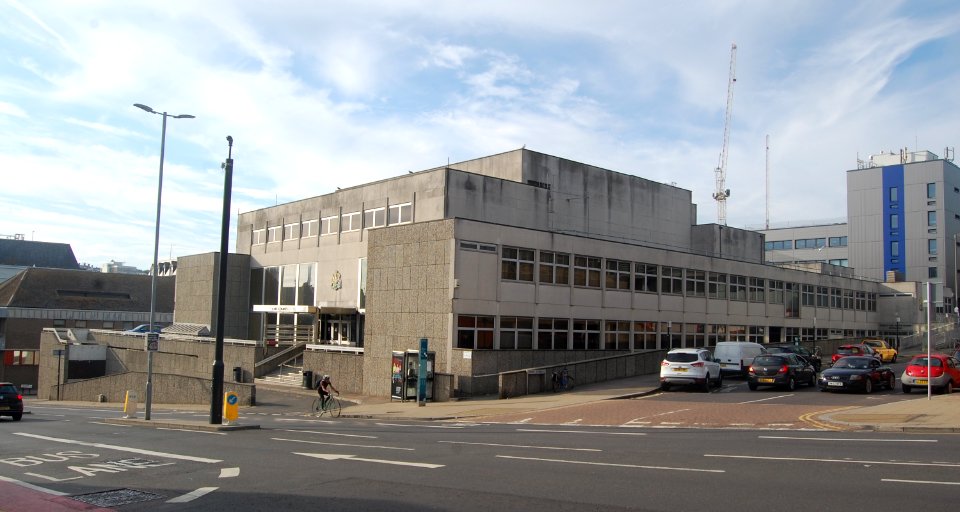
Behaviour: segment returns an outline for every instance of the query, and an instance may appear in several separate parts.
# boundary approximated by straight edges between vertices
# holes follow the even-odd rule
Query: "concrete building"
[[[306,343],[335,350],[349,348],[362,353],[362,393],[379,396],[389,393],[393,352],[413,349],[424,336],[436,354],[436,371],[453,375],[460,390],[474,380],[499,372],[636,351],[688,346],[710,346],[721,340],[772,342],[876,335],[879,325],[877,300],[884,285],[818,266],[789,269],[765,264],[764,239],[759,233],[714,224],[696,225],[697,210],[689,190],[524,149],[413,173],[239,215],[236,252],[249,257],[248,302],[227,309],[246,317],[247,337],[265,342]],[[182,261],[178,280],[187,266]]]
[[[816,262],[845,267],[851,266],[849,260],[848,237],[848,225],[844,223],[821,224],[774,228],[759,231],[765,235],[765,261],[776,264],[787,263],[794,263],[798,264]]]
[[[34,267],[79,270],[80,267],[69,244],[59,243],[41,242],[26,240],[23,234],[8,236],[0,236],[0,284],[26,268]]]

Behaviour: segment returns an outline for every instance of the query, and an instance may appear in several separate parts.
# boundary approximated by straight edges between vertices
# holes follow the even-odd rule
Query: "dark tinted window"
[[[871,362],[876,360],[872,358],[856,357],[846,357],[838,360],[833,366],[833,368],[865,369],[869,368]]]
[[[753,366],[781,366],[787,363],[786,358],[782,356],[766,355],[761,355],[754,358]]]
[[[7,394],[16,394],[19,392],[18,391],[15,386],[11,385],[0,385],[0,393]]]
[[[695,353],[667,353],[666,360],[670,362],[685,363],[694,362],[698,360],[698,355]]]
[[[915,366],[928,366],[927,357],[920,357],[911,361],[908,365]],[[929,366],[934,367],[940,367],[942,364],[941,360],[937,358],[930,358],[930,362]]]

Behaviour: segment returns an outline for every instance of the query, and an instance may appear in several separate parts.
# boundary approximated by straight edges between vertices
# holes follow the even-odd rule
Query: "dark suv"
[[[11,416],[14,421],[21,420],[23,412],[23,405],[22,396],[20,392],[14,384],[6,382],[0,382],[0,416]]]
[[[777,345],[765,345],[764,347],[768,353],[774,354],[781,353],[791,353],[796,354],[812,365],[818,374],[821,370],[822,362],[820,358],[803,346],[791,344],[779,344]]]
[[[817,385],[816,373],[811,365],[804,359],[795,354],[789,353],[779,354],[762,354],[756,357],[748,370],[748,386],[750,390],[755,390],[762,385],[784,387],[791,391],[795,390],[798,384],[805,384],[812,387]]]

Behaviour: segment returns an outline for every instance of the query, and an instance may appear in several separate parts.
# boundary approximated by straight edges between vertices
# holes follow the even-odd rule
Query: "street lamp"
[[[899,353],[900,347],[900,330],[901,320],[899,316],[897,316],[896,319],[896,349]]]
[[[191,119],[196,117],[188,114],[170,115],[166,112],[158,112],[150,107],[143,104],[136,103],[134,106],[149,113],[163,116],[160,156],[158,189],[155,228],[155,240],[153,258],[153,267],[151,273],[151,292],[149,326],[147,334],[147,375],[144,420],[151,420],[153,354],[157,349],[156,344],[151,344],[151,337],[158,336],[154,331],[154,325],[156,301],[156,281],[158,261],[159,227],[160,219],[163,176],[163,169],[165,146],[165,136],[167,117],[178,119]]]

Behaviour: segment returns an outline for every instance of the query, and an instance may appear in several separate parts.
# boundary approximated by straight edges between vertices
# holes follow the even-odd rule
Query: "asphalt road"
[[[955,436],[833,432],[809,428],[710,428],[640,424],[610,426],[588,425],[597,403],[568,409],[583,422],[537,425],[532,422],[418,423],[347,419],[320,420],[281,408],[243,418],[260,422],[262,430],[215,433],[106,425],[101,419],[117,412],[111,409],[61,407],[55,404],[34,407],[22,422],[0,421],[0,485],[15,481],[76,497],[112,491],[119,503],[141,497],[144,501],[109,506],[118,510],[278,511],[283,510],[477,510],[651,510],[858,510],[862,509],[903,510],[949,506],[960,483],[960,438]],[[673,392],[636,400],[607,401],[634,415],[655,415],[663,406],[717,411],[714,418],[741,406],[756,413],[792,400],[780,391],[740,391],[743,382],[728,381],[727,388],[708,394]],[[870,396],[800,390],[791,395],[827,400],[896,399],[898,394],[885,392]],[[204,412],[154,412],[155,418],[204,419]],[[17,511],[6,506],[0,491],[0,510]]]

